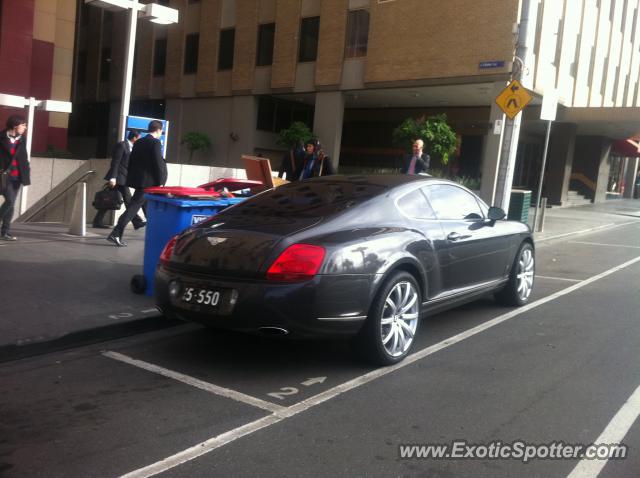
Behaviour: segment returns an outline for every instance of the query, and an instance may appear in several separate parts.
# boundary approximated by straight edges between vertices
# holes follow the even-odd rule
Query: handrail
[[[48,206],[58,199],[63,195],[69,191],[69,190],[88,176],[95,173],[95,170],[91,170],[86,172],[61,192],[57,194],[54,198],[48,200],[34,212],[30,213],[30,215],[23,219],[21,222],[27,222],[31,219],[38,214]],[[46,194],[43,198],[44,199],[46,198]]]
[[[579,181],[580,182],[586,186],[586,187],[595,192],[597,187],[596,183],[581,173],[575,173],[571,174],[570,179]]]

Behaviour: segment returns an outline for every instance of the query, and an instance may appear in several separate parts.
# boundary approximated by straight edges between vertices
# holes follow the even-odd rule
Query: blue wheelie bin
[[[173,236],[219,212],[226,208],[244,200],[246,198],[204,198],[198,199],[190,197],[169,197],[159,194],[146,194],[147,204],[147,223],[145,235],[145,239],[143,275],[135,275],[131,281],[131,287],[134,292],[153,296],[155,270],[161,253],[167,243]]]

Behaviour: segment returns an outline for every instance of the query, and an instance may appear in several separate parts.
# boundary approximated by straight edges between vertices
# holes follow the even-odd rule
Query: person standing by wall
[[[21,185],[29,186],[30,182],[30,167],[26,147],[26,136],[27,126],[25,118],[20,115],[12,115],[7,119],[6,129],[0,132],[0,171],[7,171],[6,186],[2,192],[4,201],[0,209],[0,219],[2,223],[0,227],[0,240],[9,241],[14,241],[18,239],[9,232],[14,212],[16,199]]]
[[[305,153],[302,164],[299,180],[335,174],[329,157],[325,155],[320,143],[318,141],[310,140],[305,146]]]
[[[162,122],[155,120],[148,124],[148,135],[138,141],[134,144],[130,155],[126,186],[134,188],[135,191],[128,206],[111,233],[106,239],[118,246],[122,247],[127,245],[122,239],[124,231],[127,225],[137,214],[140,209],[145,204],[144,189],[150,187],[161,186],[166,183],[168,173],[166,164],[162,155],[162,148],[160,140],[162,133]]]
[[[110,168],[104,178],[105,180],[109,181],[109,187],[118,189],[122,197],[126,208],[131,201],[131,194],[129,189],[126,185],[129,161],[129,157],[133,146],[140,136],[139,132],[132,131],[127,134],[127,139],[118,143],[114,149]],[[103,220],[107,210],[99,208],[93,220],[93,228],[106,228],[110,227],[103,224]],[[132,220],[133,225],[136,230],[146,225],[146,222],[137,214]],[[146,214],[145,208],[143,205],[143,210]]]
[[[412,146],[413,152],[405,158],[404,163],[401,169],[401,174],[414,174],[425,173],[428,171],[430,164],[430,159],[429,155],[423,153],[424,142],[420,138],[414,141]]]

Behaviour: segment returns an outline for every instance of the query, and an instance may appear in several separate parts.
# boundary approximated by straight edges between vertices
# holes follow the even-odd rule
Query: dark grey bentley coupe
[[[165,315],[200,322],[219,328],[296,337],[329,336],[353,336],[357,348],[377,364],[394,364],[410,353],[421,315],[455,305],[491,291],[500,302],[518,306],[528,302],[534,283],[534,244],[529,226],[504,219],[505,213],[500,208],[490,208],[472,192],[452,182],[431,177],[390,175],[386,176],[331,176],[293,183],[259,194],[216,215],[173,238],[162,253],[156,274],[156,296],[158,305]]]

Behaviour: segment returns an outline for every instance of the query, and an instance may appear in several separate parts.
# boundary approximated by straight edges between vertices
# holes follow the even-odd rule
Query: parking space
[[[12,417],[0,438],[0,470],[11,476],[116,476],[142,468],[141,477],[165,470],[164,476],[222,476],[242,470],[242,475],[344,475],[346,462],[361,475],[424,474],[474,476],[478,466],[496,476],[566,476],[576,462],[547,461],[525,466],[516,461],[442,461],[398,460],[398,445],[410,443],[441,443],[460,438],[484,442],[521,439],[534,442],[558,440],[585,443],[593,441],[640,381],[638,358],[637,291],[630,294],[628,284],[636,284],[640,273],[639,257],[640,229],[635,225],[619,228],[614,239],[628,248],[604,246],[615,240],[604,232],[546,244],[537,250],[538,273],[532,305],[522,310],[498,306],[490,296],[425,319],[421,325],[414,349],[419,355],[396,368],[376,370],[355,358],[347,341],[298,342],[247,336],[190,325],[0,366],[0,378],[7,391],[0,399],[1,414]],[[606,466],[623,476],[634,467],[627,461]]]

